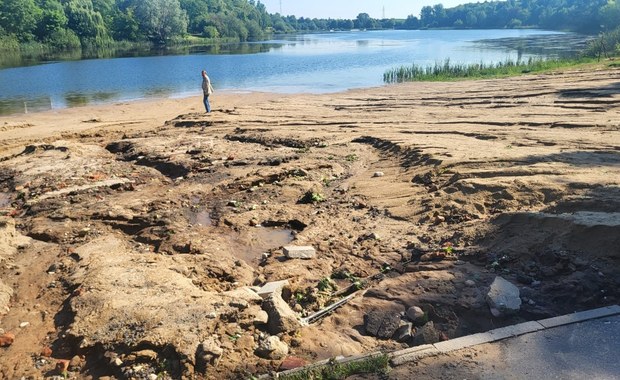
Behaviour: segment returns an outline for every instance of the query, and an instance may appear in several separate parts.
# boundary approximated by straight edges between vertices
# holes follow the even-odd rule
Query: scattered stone
[[[24,328],[30,325],[30,323],[28,322],[21,322],[19,326],[20,328]]]
[[[210,337],[199,345],[197,350],[196,359],[196,365],[200,371],[204,372],[208,366],[217,366],[224,352],[225,351],[221,348],[221,344],[214,337]]]
[[[281,280],[283,281],[270,282],[266,284],[259,289],[257,293],[262,299],[267,299],[271,294],[276,294],[280,295],[283,288],[289,285],[288,280]]]
[[[74,371],[80,371],[82,366],[82,359],[79,355],[75,355],[69,362],[69,370]]]
[[[309,363],[305,360],[301,358],[293,356],[289,356],[284,359],[280,366],[280,371],[284,371],[302,367],[308,364]]]
[[[157,352],[156,352],[152,350],[144,349],[146,350],[141,350],[133,353],[136,357],[136,361],[139,362],[152,362],[157,360],[158,356]]]
[[[396,330],[392,338],[394,340],[398,342],[402,342],[406,341],[410,339],[412,335],[413,324],[410,322],[403,322],[400,327]]]
[[[426,253],[420,257],[420,261],[426,262],[431,261],[438,261],[443,260],[446,256],[447,255],[443,252],[434,252],[430,253]]]
[[[58,269],[59,268],[58,264],[54,263],[53,262],[48,268],[46,272],[49,274],[55,273]]]
[[[267,324],[268,320],[269,317],[267,312],[263,310],[262,309],[259,313],[258,311],[254,317],[253,322],[254,325],[262,325]]]
[[[413,337],[412,344],[414,346],[420,345],[438,343],[441,339],[441,333],[434,327],[434,323],[431,321],[418,329],[417,330]]]
[[[465,281],[465,285],[469,287],[475,287],[476,283],[472,280],[470,279]]]
[[[486,300],[494,317],[501,317],[519,312],[521,305],[521,301],[519,289],[514,285],[500,276],[497,276],[494,280],[487,295]]]
[[[273,293],[268,298],[263,301],[262,308],[266,311],[268,315],[267,330],[273,335],[297,330],[301,325],[297,315],[281,297],[280,294]]]
[[[233,300],[229,302],[229,306],[236,308],[240,310],[243,310],[249,307],[249,303],[246,301],[241,299],[239,300]]]
[[[61,359],[59,360],[58,360],[55,367],[58,374],[62,375],[66,373],[68,371],[69,365],[69,360]]]
[[[418,325],[422,325],[427,322],[426,317],[426,316],[424,312],[420,307],[416,306],[413,306],[406,310],[406,315],[409,320],[417,324]]]
[[[279,360],[283,358],[288,354],[289,350],[288,345],[280,340],[277,336],[271,336],[261,342],[255,353],[262,358],[274,360]]]
[[[285,256],[290,259],[313,259],[316,255],[316,251],[313,247],[309,246],[285,246],[283,249]]]
[[[45,347],[41,350],[40,355],[40,356],[45,357],[51,357],[53,352],[51,348],[49,347]]]
[[[378,177],[382,177],[384,176],[384,172],[378,171],[374,173],[373,176],[373,177],[377,178]]]
[[[399,313],[389,310],[374,310],[364,315],[364,324],[367,334],[382,339],[390,339],[400,326],[400,321],[401,321]]]
[[[15,335],[9,332],[8,333],[4,333],[4,334],[0,336],[0,347],[7,347],[13,344],[15,340]]]

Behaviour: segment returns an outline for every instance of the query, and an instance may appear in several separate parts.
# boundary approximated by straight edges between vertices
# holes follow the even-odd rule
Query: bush
[[[51,33],[51,34],[45,42],[50,45],[56,49],[61,49],[63,50],[79,48],[81,47],[80,39],[72,30],[66,29],[60,29]]]
[[[19,50],[19,42],[15,36],[8,35],[6,36],[0,36],[0,50],[7,50],[7,51],[11,50],[16,51],[14,50]]]
[[[607,57],[620,54],[620,27],[613,30],[602,34],[597,38],[589,42],[583,55],[590,57],[599,57],[603,56]]]

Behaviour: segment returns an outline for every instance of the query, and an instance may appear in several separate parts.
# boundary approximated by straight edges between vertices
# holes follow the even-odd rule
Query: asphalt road
[[[547,329],[491,343],[482,344],[441,355],[429,357],[396,367],[386,376],[366,375],[349,377],[349,380],[358,379],[460,379],[480,379],[489,380],[493,379],[538,380],[552,379],[573,380],[613,380],[620,379],[620,314]]]

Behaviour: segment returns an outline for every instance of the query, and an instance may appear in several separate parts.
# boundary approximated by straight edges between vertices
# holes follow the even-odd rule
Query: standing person
[[[203,102],[205,106],[206,112],[209,113],[211,112],[211,109],[209,101],[209,96],[214,92],[211,83],[210,79],[207,75],[206,71],[204,70],[203,69],[202,74],[203,82],[202,80],[203,98]]]

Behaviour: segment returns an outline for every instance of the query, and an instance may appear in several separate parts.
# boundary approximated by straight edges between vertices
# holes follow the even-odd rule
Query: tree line
[[[363,29],[483,28],[512,28],[531,27],[592,33],[618,28],[620,21],[620,6],[617,0],[522,0],[490,1],[460,5],[453,8],[444,8],[441,4],[423,7],[419,16],[411,15],[402,19],[374,19],[365,13],[359,14],[356,19],[314,19],[268,13],[266,7],[260,1],[250,0],[0,0],[0,47],[33,42],[45,44],[57,48],[68,48],[92,45],[102,46],[120,41],[140,42],[147,41],[156,44],[167,44],[195,37],[214,40],[247,41],[265,39],[269,34],[315,31]]]

